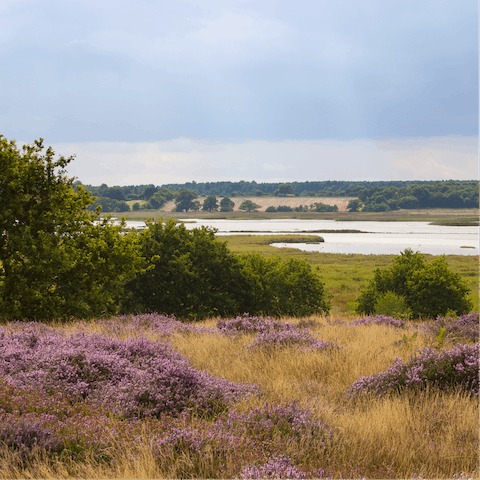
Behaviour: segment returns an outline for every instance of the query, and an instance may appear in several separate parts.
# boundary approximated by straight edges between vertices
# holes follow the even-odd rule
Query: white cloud
[[[95,185],[103,183],[113,185],[182,183],[193,180],[200,182],[255,180],[259,182],[333,180],[407,180],[474,179],[478,177],[477,137],[441,137],[429,139],[409,139],[333,141],[283,141],[279,142],[257,141],[238,143],[227,143],[198,141],[182,138],[170,141],[146,143],[106,142],[53,145],[58,154],[68,155],[76,153],[76,159],[68,170],[84,183]]]

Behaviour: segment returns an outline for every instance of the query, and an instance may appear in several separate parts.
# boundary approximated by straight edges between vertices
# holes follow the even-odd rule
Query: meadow
[[[478,313],[433,321],[404,321],[383,316],[344,319],[320,317],[271,319],[246,315],[235,318],[217,318],[191,324],[156,314],[146,314],[62,323],[9,322],[0,328],[0,400],[1,478],[427,478],[478,478]]]
[[[332,309],[330,314],[346,316],[353,314],[355,305],[355,300],[363,289],[367,286],[372,277],[375,269],[389,266],[395,256],[389,255],[336,254],[313,252],[306,252],[291,248],[276,248],[269,245],[274,242],[303,241],[300,236],[272,235],[223,235],[218,239],[228,242],[228,248],[236,254],[251,253],[259,253],[265,256],[278,255],[284,259],[293,257],[304,259],[315,268],[316,273],[325,285],[326,291],[331,297]],[[449,268],[460,275],[467,283],[470,289],[470,298],[474,306],[474,311],[479,312],[479,256],[447,255],[446,260]],[[425,255],[427,261],[436,257],[429,255]]]

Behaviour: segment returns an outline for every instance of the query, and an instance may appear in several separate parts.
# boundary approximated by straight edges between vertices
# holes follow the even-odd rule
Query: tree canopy
[[[115,225],[108,219],[100,219],[100,210],[91,213],[85,209],[94,202],[91,194],[80,185],[73,186],[74,179],[67,177],[65,168],[74,157],[55,159],[55,152],[50,148],[45,150],[42,139],[18,149],[15,142],[0,136],[0,233],[0,315],[7,319],[41,319],[64,318],[72,316],[86,317],[114,309],[114,298],[125,279],[134,274],[142,261],[136,252],[136,236],[132,234],[122,235],[122,225]]]

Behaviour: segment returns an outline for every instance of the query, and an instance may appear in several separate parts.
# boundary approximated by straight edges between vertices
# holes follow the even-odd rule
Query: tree
[[[223,212],[232,212],[235,204],[230,198],[226,197],[224,197],[220,202],[220,211]]]
[[[210,316],[243,313],[245,309],[245,298],[250,287],[243,272],[239,258],[229,251],[225,243],[217,240],[215,236],[215,230],[204,227],[199,229],[187,230],[183,224],[177,226],[174,220],[170,220],[164,224],[160,221],[156,222],[147,222],[148,228],[140,232],[141,255],[145,260],[147,268],[144,272],[138,275],[126,285],[126,293],[122,300],[122,308],[123,312],[155,311],[167,314],[172,314],[185,319],[200,319]]]
[[[274,195],[278,196],[279,195],[284,196],[289,194],[293,194],[293,189],[292,185],[288,184],[281,184],[277,187],[279,188],[274,192]]]
[[[440,257],[427,264],[423,254],[407,249],[394,259],[391,266],[387,268],[375,270],[374,277],[366,288],[357,299],[357,313],[364,313],[369,314],[376,313],[379,300],[388,292],[392,292],[403,299],[414,317],[435,317],[439,315],[444,315],[450,310],[460,314],[471,311],[471,303],[468,298],[469,289],[467,285],[458,274],[449,270],[444,257]]]
[[[246,200],[240,205],[239,209],[241,210],[245,210],[249,212],[257,210],[259,207],[260,209],[260,205],[257,204],[250,200]]]
[[[350,200],[347,206],[347,211],[352,212],[358,212],[362,206],[363,204],[361,200],[359,199],[354,199]]]
[[[218,206],[217,199],[215,195],[210,195],[208,196],[207,196],[203,203],[202,211],[214,211],[218,210]]]
[[[123,234],[124,225],[116,225],[107,218],[100,220],[100,208],[95,213],[85,210],[95,199],[81,186],[73,186],[74,179],[67,177],[65,168],[74,157],[55,159],[55,152],[49,147],[44,153],[43,138],[19,150],[14,141],[10,142],[0,135],[0,233],[0,314],[4,319],[33,320],[92,316],[115,309],[114,296],[121,292],[122,284],[139,270],[141,261],[137,254],[136,233]]]
[[[175,199],[176,206],[175,211],[179,212],[183,211],[188,212],[188,210],[194,210],[195,208],[194,200],[197,198],[197,194],[191,190],[183,189],[178,192],[178,193]]]

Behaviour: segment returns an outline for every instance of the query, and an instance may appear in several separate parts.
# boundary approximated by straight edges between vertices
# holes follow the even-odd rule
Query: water
[[[272,244],[279,248],[297,248],[305,251],[330,253],[385,254],[398,254],[407,248],[426,254],[439,255],[479,255],[479,227],[436,226],[425,222],[373,222],[322,220],[279,219],[263,220],[227,220],[187,219],[185,225],[188,230],[202,226],[217,228],[217,236],[236,234],[284,234],[319,235],[323,237],[326,242],[318,244]],[[320,230],[347,230],[359,230],[367,233],[304,233],[305,231]],[[145,226],[144,222],[131,222],[126,223],[133,228],[141,228]]]

